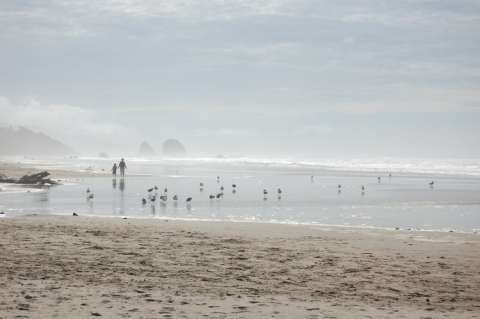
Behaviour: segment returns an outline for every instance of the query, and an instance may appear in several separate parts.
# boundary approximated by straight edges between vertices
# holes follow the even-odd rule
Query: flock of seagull
[[[165,188],[162,193],[159,194],[159,188],[155,185],[154,187],[147,189],[147,195],[140,200],[143,206],[150,202],[154,204],[158,198],[161,204],[166,204],[168,200],[168,188]],[[223,198],[225,194],[225,186],[221,185],[218,192],[211,194],[207,197],[211,200],[219,200]],[[277,199],[280,200],[283,192],[281,188],[277,188]],[[268,190],[263,188],[263,199],[266,200],[268,199]],[[199,182],[199,188],[200,192],[203,192],[205,188],[205,184],[203,182]],[[235,194],[237,191],[237,184],[231,184],[232,193]],[[172,200],[176,203],[178,202],[179,198],[177,194],[172,195]],[[188,204],[192,202],[193,197],[187,197],[184,201]],[[217,183],[220,183],[220,178],[221,177],[217,176]]]
[[[159,193],[159,188],[155,185],[147,190],[147,195],[141,199],[142,206],[148,203],[154,204],[158,199],[161,204],[166,204],[168,200],[168,189],[169,188],[165,187],[162,193]],[[209,199],[212,200],[216,199],[218,200],[224,197],[224,193],[225,187],[221,185],[218,192],[214,194],[209,194]],[[86,196],[87,200],[94,200],[94,194],[88,187],[86,191]],[[282,197],[283,192],[281,188],[277,188],[277,198],[279,201]],[[263,189],[263,200],[267,200],[269,193],[267,189]],[[172,197],[173,202],[178,204],[179,197],[176,193]],[[204,191],[205,184],[200,181],[199,186],[200,193]],[[231,185],[233,195],[237,192],[237,187],[236,183]],[[185,200],[188,206],[192,202],[193,198],[188,196]],[[366,189],[365,185],[361,185],[361,194],[364,196]],[[339,195],[342,191],[342,185],[338,183],[337,187]],[[431,189],[434,185],[434,180],[428,183]],[[220,176],[216,177],[217,184],[220,183]],[[380,175],[377,179],[378,183],[381,183],[381,178]],[[313,183],[314,181],[314,176],[309,177]],[[391,178],[391,174],[389,174],[389,178]]]

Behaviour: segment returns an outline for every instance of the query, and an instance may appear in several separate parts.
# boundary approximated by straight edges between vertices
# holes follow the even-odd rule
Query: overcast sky
[[[0,0],[0,125],[22,125],[42,131],[65,142],[80,152],[135,152],[141,142],[146,139],[157,149],[165,138],[176,137],[184,143],[191,154],[271,155],[286,157],[398,156],[407,157],[480,157],[480,0],[421,1],[313,0],[232,0],[228,1],[162,0],[71,0]]]

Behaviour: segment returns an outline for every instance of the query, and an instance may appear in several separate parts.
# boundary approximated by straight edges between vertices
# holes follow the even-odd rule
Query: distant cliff
[[[0,128],[0,155],[68,155],[74,153],[72,149],[59,141],[39,132],[35,132],[23,127],[17,128]]]

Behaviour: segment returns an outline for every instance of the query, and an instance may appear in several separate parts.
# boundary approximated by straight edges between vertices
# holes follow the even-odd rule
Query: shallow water
[[[480,178],[474,176],[406,175],[393,175],[390,179],[387,173],[382,174],[360,171],[341,172],[329,169],[306,171],[304,167],[272,167],[245,165],[220,165],[212,161],[203,165],[181,162],[161,163],[155,162],[129,161],[129,173],[136,173],[125,178],[92,177],[69,181],[64,185],[30,193],[0,192],[0,209],[7,217],[22,214],[71,214],[107,216],[125,216],[145,218],[179,218],[205,220],[224,220],[314,224],[434,230],[476,231],[480,229]],[[164,204],[158,199],[143,206],[140,199],[147,198],[147,189],[155,185],[159,186],[159,194],[168,186],[168,201]],[[92,170],[108,170],[109,161],[91,161]],[[223,199],[210,200],[208,196],[219,192],[222,184],[225,188]],[[95,196],[93,200],[86,200],[86,187],[91,189]],[[180,197],[177,203],[171,199],[174,193]],[[433,178],[436,182],[433,188],[427,185]],[[277,197],[277,187],[282,189],[282,197]],[[186,197],[194,198],[189,206],[185,201]],[[199,182],[205,183],[204,191],[200,191]],[[237,184],[237,191],[233,193],[231,184]],[[264,198],[262,189],[267,189],[269,194]],[[378,175],[382,175],[381,184],[377,180]],[[362,184],[367,188],[362,195]],[[311,180],[312,171],[316,176]],[[338,192],[338,184],[343,186]],[[217,184],[217,176],[221,177]]]

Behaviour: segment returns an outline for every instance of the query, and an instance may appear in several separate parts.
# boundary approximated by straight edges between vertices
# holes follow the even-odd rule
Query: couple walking
[[[125,175],[125,170],[127,166],[126,165],[124,158],[122,158],[119,164],[115,163],[114,164],[112,168],[112,175],[116,177],[117,173],[117,168],[121,169],[120,170],[120,174],[123,178]]]

